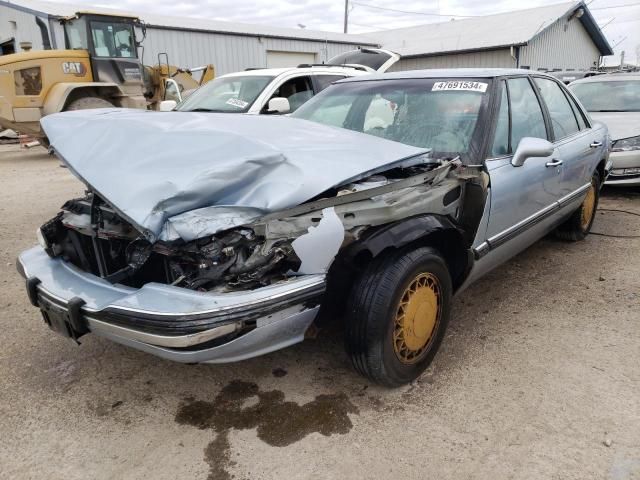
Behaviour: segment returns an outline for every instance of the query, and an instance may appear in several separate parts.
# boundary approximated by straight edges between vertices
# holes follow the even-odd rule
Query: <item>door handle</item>
[[[590,144],[590,148],[597,148],[602,146],[603,144],[604,143],[597,141],[595,141]]]
[[[555,167],[559,166],[563,164],[563,161],[559,159],[552,159],[551,161],[546,163],[546,167]]]

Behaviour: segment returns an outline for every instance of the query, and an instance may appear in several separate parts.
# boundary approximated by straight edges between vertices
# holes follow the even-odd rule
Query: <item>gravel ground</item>
[[[35,228],[56,213],[63,201],[82,192],[82,185],[40,149],[20,153],[18,146],[0,146],[0,324],[3,347],[0,351],[0,478],[35,478],[58,479],[343,479],[347,478],[528,479],[640,479],[640,240],[593,236],[575,245],[544,239],[482,280],[456,300],[449,332],[432,366],[414,385],[391,391],[372,386],[350,370],[338,328],[321,331],[317,338],[280,352],[228,366],[178,365],[88,335],[79,347],[49,332],[28,300],[14,264],[17,253],[35,243]],[[616,212],[599,212],[593,231],[622,235],[640,234],[640,218]],[[640,191],[608,190],[601,200],[601,208],[640,211]]]

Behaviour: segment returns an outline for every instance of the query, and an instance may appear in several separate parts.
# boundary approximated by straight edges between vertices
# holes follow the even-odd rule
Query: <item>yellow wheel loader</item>
[[[158,65],[145,67],[137,55],[145,34],[144,23],[135,17],[78,12],[75,16],[60,20],[64,27],[65,50],[28,51],[0,56],[0,130],[7,128],[41,138],[39,121],[43,116],[63,111],[96,108],[124,107],[159,110],[163,100],[181,101],[183,92],[192,90],[214,77],[213,65],[188,70],[170,66],[166,54],[158,55]],[[136,40],[136,26],[144,33],[141,41]],[[196,71],[201,71],[200,81],[196,81],[191,74]],[[165,61],[161,63],[161,55],[165,55]]]

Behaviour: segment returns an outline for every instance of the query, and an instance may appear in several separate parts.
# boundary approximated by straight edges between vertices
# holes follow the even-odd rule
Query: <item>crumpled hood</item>
[[[41,120],[41,125],[56,153],[76,175],[152,241],[157,240],[167,218],[203,207],[232,206],[266,213],[298,205],[333,187],[352,181],[364,173],[427,151],[352,131],[287,117],[183,112],[150,112],[126,109],[107,109],[66,112],[47,116]]]
[[[589,114],[593,120],[603,123],[608,127],[609,133],[612,139],[616,140],[640,135],[640,112],[590,112]]]

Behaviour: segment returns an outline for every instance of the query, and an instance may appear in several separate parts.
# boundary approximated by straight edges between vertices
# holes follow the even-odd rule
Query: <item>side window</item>
[[[581,110],[574,99],[569,95],[567,95],[576,118],[577,119],[580,130],[584,130],[584,129],[588,128],[583,114]]]
[[[339,75],[316,75],[315,78],[317,84],[318,92],[322,91],[326,88],[332,83],[339,80],[346,78],[345,76]]]
[[[579,126],[573,111],[566,96],[562,91],[560,86],[554,81],[541,78],[533,78],[548,109],[556,140],[561,139],[574,134],[579,131]]]
[[[527,78],[516,78],[508,80],[509,95],[511,106],[511,148],[515,151],[521,139],[525,137],[530,137],[547,139],[546,129],[542,112],[540,105],[531,85]]]
[[[280,97],[287,98],[289,101],[291,109],[290,111],[293,112],[309,99],[313,97],[313,91],[310,76],[301,76],[288,80],[281,85],[272,96],[271,98]]]
[[[501,87],[502,91],[500,103],[500,109],[498,115],[496,129],[491,153],[491,157],[498,157],[510,153],[509,142],[509,108],[508,95],[505,81],[501,81]]]

